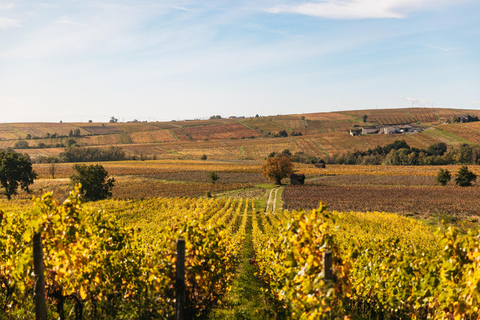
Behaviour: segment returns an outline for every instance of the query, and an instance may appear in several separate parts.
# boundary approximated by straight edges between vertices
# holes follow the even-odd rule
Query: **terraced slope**
[[[26,141],[30,148],[18,150],[29,153],[32,157],[58,155],[73,139],[78,146],[95,147],[121,146],[127,153],[148,155],[163,158],[197,158],[204,154],[215,159],[262,159],[272,152],[278,152],[287,149],[291,152],[303,152],[310,155],[321,156],[371,148],[387,144],[399,139],[405,139],[411,147],[425,148],[434,143],[441,142],[454,146],[466,143],[480,145],[480,122],[460,124],[445,124],[447,119],[466,114],[480,116],[480,110],[426,108],[407,108],[403,109],[363,110],[323,113],[299,114],[261,117],[182,121],[158,122],[104,123],[0,123],[0,148],[14,147],[17,142]],[[410,135],[368,135],[352,137],[348,133],[348,129],[371,125],[413,123],[429,129],[419,133]],[[288,132],[289,138],[273,138],[281,131]],[[79,131],[79,136],[70,136],[73,131]],[[364,115],[368,116],[365,124],[363,120]],[[302,135],[291,136],[293,132]]]

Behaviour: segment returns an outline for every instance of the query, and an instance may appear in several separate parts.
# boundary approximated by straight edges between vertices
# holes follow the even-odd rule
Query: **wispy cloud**
[[[61,16],[57,21],[58,23],[70,25],[83,25],[83,24],[73,21],[72,19],[67,16]]]
[[[434,49],[441,51],[443,51],[447,52],[452,50],[456,50],[456,48],[447,48],[433,45],[429,44],[426,44],[426,46],[431,48]]]
[[[480,100],[476,101],[471,101],[470,104],[472,105],[476,105],[480,106]]]
[[[457,4],[464,0],[320,0],[322,1],[309,2],[296,5],[279,5],[266,10],[272,13],[293,13],[333,19],[356,19],[379,18],[404,18],[408,13],[419,10],[437,7],[441,5]]]
[[[412,103],[413,104],[424,106],[429,104],[429,101],[427,99],[411,97],[405,97],[401,96],[400,98],[407,101]]]
[[[0,17],[0,29],[5,29],[13,27],[21,27],[19,20],[15,19],[8,18],[4,18]]]
[[[175,9],[183,11],[189,11],[187,8],[178,6],[174,6],[174,10]]]
[[[257,31],[272,33],[281,34],[285,35],[289,33],[283,30],[268,28],[262,25],[258,24],[248,24],[243,26],[245,28]]]
[[[14,4],[6,4],[0,3],[0,10],[8,10],[14,7]]]

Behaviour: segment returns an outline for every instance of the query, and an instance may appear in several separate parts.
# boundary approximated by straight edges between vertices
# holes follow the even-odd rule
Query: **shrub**
[[[467,166],[462,166],[459,170],[457,174],[457,176],[455,180],[456,184],[463,187],[467,186],[471,186],[473,181],[475,181],[477,177],[473,172],[469,171]]]
[[[103,166],[99,165],[88,165],[74,164],[73,169],[77,172],[70,177],[70,178],[73,183],[77,184],[81,184],[81,189],[83,193],[86,200],[93,201],[104,199],[108,197],[111,197],[112,193],[111,191],[114,185],[115,179],[111,177],[109,179],[108,173]]]
[[[445,185],[451,180],[451,175],[449,171],[445,169],[440,169],[437,175],[437,180],[440,184],[444,186]]]

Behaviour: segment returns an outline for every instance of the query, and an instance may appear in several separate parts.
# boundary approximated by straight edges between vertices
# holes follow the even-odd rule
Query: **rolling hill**
[[[271,152],[289,149],[292,153],[297,152],[318,156],[340,153],[359,149],[363,150],[390,143],[399,139],[405,139],[411,147],[425,148],[436,142],[444,142],[451,146],[459,145],[465,143],[480,145],[480,122],[460,123],[446,123],[452,117],[465,115],[480,116],[480,110],[429,108],[406,108],[402,109],[361,110],[337,112],[268,116],[264,117],[158,122],[99,123],[0,123],[0,148],[14,148],[20,152],[26,152],[33,158],[44,156],[58,156],[73,139],[77,145],[87,147],[98,147],[119,146],[128,154],[139,154],[161,158],[198,158],[205,154],[211,159],[262,159]],[[366,135],[352,136],[347,132],[354,127],[386,125],[399,125],[408,123],[422,127],[427,130],[414,134]],[[287,133],[288,137],[273,137],[283,130]],[[28,148],[18,148],[19,142],[28,143]],[[366,124],[362,121],[366,115]]]

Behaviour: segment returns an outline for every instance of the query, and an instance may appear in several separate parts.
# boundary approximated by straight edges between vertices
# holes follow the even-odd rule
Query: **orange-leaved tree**
[[[289,155],[282,154],[277,156],[267,158],[266,163],[262,165],[263,175],[267,180],[275,181],[276,184],[280,185],[283,178],[290,176],[293,172],[294,167],[292,159]]]

